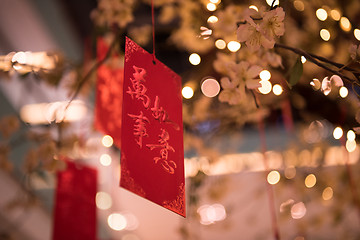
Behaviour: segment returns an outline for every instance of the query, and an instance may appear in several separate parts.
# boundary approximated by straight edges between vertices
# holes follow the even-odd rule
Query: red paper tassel
[[[59,171],[57,175],[57,184],[55,200],[54,215],[54,219],[53,240],[96,240],[96,205],[95,200],[97,189],[97,170],[78,164],[76,164],[67,158],[62,158],[67,164],[67,169],[63,171]]]

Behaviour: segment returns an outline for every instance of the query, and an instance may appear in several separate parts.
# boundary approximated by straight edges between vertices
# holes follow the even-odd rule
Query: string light
[[[201,61],[201,57],[196,53],[192,53],[189,57],[189,62],[193,65],[199,65]]]
[[[210,0],[211,3],[218,4],[222,1],[220,0]]]

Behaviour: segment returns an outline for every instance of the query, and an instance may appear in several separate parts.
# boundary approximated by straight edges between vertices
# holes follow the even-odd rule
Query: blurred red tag
[[[181,78],[157,59],[153,63],[153,55],[147,52],[130,39],[126,37],[125,56],[122,124],[121,147],[121,176],[120,185],[130,191],[185,217],[185,194],[184,171],[183,133],[182,114]]]
[[[113,139],[116,146],[120,148],[121,130],[121,121],[122,99],[123,89],[122,91],[123,77],[123,68],[117,67],[112,67],[108,65],[104,64],[98,68],[97,73],[96,101],[95,116],[94,122],[95,128],[105,134],[110,135]],[[107,52],[109,47],[102,38],[99,38],[97,42],[97,55],[98,61],[105,58]],[[112,61],[115,61],[116,56],[112,56]]]
[[[64,158],[63,160],[67,163],[67,169],[63,171],[59,171],[57,175],[57,184],[54,211],[54,219],[53,240],[96,240],[96,205],[95,200],[97,189],[97,171],[94,169],[74,163],[68,159]]]

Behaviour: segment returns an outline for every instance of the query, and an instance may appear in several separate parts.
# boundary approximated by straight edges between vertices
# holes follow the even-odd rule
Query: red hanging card
[[[54,211],[54,219],[53,240],[96,240],[96,205],[95,200],[97,189],[97,174],[96,170],[91,168],[74,163],[65,157],[63,160],[67,163],[67,169],[63,171],[59,171],[57,175],[57,184]]]
[[[185,194],[184,171],[183,135],[182,114],[181,78],[175,73],[131,40],[126,37],[123,96],[123,107],[121,139],[121,176],[120,185],[126,189],[185,217]]]
[[[121,136],[120,132],[121,126],[122,94],[123,94],[122,86],[123,82],[123,67],[113,67],[103,64],[98,68],[97,73],[96,102],[95,115],[94,124],[96,129],[106,134],[110,135],[113,138],[115,146],[120,147],[120,142]],[[104,59],[109,48],[109,47],[102,38],[99,38],[97,42],[97,55],[98,61]],[[116,58],[116,56],[112,56],[112,58]]]

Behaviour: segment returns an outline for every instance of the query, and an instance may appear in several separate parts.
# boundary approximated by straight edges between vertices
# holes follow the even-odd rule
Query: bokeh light
[[[333,189],[330,187],[328,187],[324,189],[322,193],[322,196],[323,200],[327,201],[328,200],[332,199],[333,195]]]
[[[107,166],[111,165],[112,159],[110,155],[106,154],[102,154],[100,157],[100,162],[103,166]]]
[[[112,199],[110,195],[108,193],[104,192],[97,192],[96,197],[96,205],[99,209],[106,210],[112,207]]]
[[[182,90],[182,96],[186,99],[188,99],[192,98],[194,94],[194,90],[189,86],[185,86]]]
[[[110,228],[117,231],[120,231],[125,229],[127,224],[126,218],[121,214],[117,213],[113,213],[109,215],[107,221]]]
[[[281,85],[277,84],[275,84],[272,89],[273,93],[278,96],[282,94],[283,93],[283,89]]]
[[[269,172],[267,176],[267,180],[269,184],[273,185],[277,184],[280,180],[280,173],[278,171],[274,170],[270,172]]]
[[[219,39],[215,41],[215,46],[219,49],[225,49],[226,47],[226,42],[224,41],[225,40]]]
[[[272,5],[273,1],[274,0],[266,0],[267,3],[270,7]],[[274,4],[274,6],[280,5],[279,4],[279,0],[276,0]]]
[[[294,204],[291,209],[291,215],[293,219],[300,219],[305,216],[306,212],[306,207],[304,203],[303,202],[299,202],[299,203]]]
[[[353,130],[349,130],[347,133],[347,139],[351,141],[354,141],[356,137],[356,135],[354,131]]]
[[[231,41],[227,44],[227,48],[232,52],[236,52],[241,48],[241,44],[239,42],[235,41]]]
[[[356,149],[356,141],[354,140],[347,140],[346,143],[346,148],[348,152],[354,152]]]
[[[329,30],[325,29],[321,29],[320,32],[320,37],[325,41],[329,41],[331,36]]]
[[[113,139],[112,137],[108,135],[104,135],[101,142],[102,142],[102,145],[106,147],[111,147],[113,144]]]
[[[344,17],[341,17],[340,20],[340,26],[343,31],[349,32],[351,29],[351,24],[348,18]]]
[[[214,223],[220,221],[224,220],[226,217],[226,211],[223,205],[219,204],[214,204],[210,205],[206,204],[204,205],[203,205],[198,208],[197,212],[200,216],[200,223],[204,225],[209,225]]]
[[[295,0],[293,3],[295,9],[299,11],[304,11],[305,7],[304,3],[300,0]]]
[[[301,61],[303,64],[306,63],[307,59],[303,56],[301,56]]]
[[[335,139],[339,139],[343,136],[343,132],[342,128],[338,127],[336,127],[333,132],[333,136]]]
[[[215,11],[217,8],[215,4],[213,3],[208,3],[206,6],[207,10],[211,11]]]
[[[271,76],[271,73],[267,70],[262,70],[259,75],[261,79],[261,80],[266,81],[270,80]]]
[[[316,91],[320,90],[321,86],[321,82],[317,79],[315,77],[310,83],[310,84],[315,91]]]
[[[296,175],[296,168],[294,166],[290,166],[286,168],[285,167],[284,174],[287,179],[293,179]]]
[[[317,9],[316,14],[317,18],[321,21],[325,21],[327,19],[328,15],[326,10],[322,8],[318,8],[320,9]]]
[[[192,65],[196,65],[200,64],[201,60],[201,57],[196,53],[192,53],[189,57],[189,61]]]
[[[309,174],[305,179],[305,185],[307,188],[311,188],[315,186],[316,182],[316,176],[313,174]]]
[[[209,79],[204,80],[201,85],[201,90],[204,95],[208,97],[214,97],[218,95],[220,91],[220,86],[219,82],[215,79],[211,78],[207,78]]]
[[[218,22],[218,18],[215,16],[214,15],[210,16],[207,20],[207,22],[211,23],[215,23]]]
[[[354,29],[354,35],[357,40],[360,41],[360,29]]]
[[[249,9],[252,9],[258,12],[259,11],[257,6],[253,5],[251,5],[250,4]]]
[[[335,21],[339,21],[341,17],[341,14],[339,10],[335,9],[334,9],[330,11],[330,15]]]
[[[261,82],[260,80],[261,87],[258,88],[259,92],[265,95],[271,92],[272,88],[271,82],[269,81],[262,80]]]
[[[344,86],[342,86],[339,90],[339,94],[342,98],[346,98],[348,95],[348,89]]]

